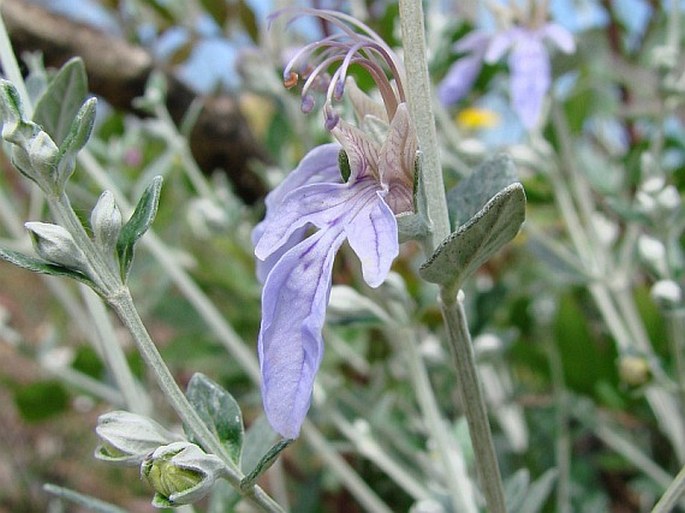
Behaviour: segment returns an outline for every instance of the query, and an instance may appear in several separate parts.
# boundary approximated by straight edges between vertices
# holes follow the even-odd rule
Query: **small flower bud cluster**
[[[145,479],[156,492],[152,504],[159,508],[176,506],[195,502],[207,494],[216,480],[222,476],[225,466],[220,458],[206,453],[198,446],[169,431],[149,418],[123,411],[114,411],[99,416],[96,432],[101,441],[95,452],[95,458],[117,465],[140,467],[141,477]]]

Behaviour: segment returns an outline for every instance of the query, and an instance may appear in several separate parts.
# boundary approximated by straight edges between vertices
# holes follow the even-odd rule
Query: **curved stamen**
[[[306,95],[311,87],[312,87],[317,77],[331,65],[337,61],[342,60],[342,55],[337,54],[327,58],[321,62],[312,70],[303,87],[302,91],[302,95]],[[332,77],[330,83],[333,84],[333,79]]]
[[[343,36],[341,34],[338,34],[329,36],[321,40],[310,43],[299,49],[291,59],[290,59],[283,72],[284,81],[290,78],[293,69],[299,60],[303,60],[304,57],[309,58],[310,55],[318,49],[330,46]]]

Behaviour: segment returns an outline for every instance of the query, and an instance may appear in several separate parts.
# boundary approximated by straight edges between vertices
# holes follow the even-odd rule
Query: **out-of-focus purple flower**
[[[472,88],[480,72],[488,44],[492,36],[485,31],[477,30],[465,36],[454,44],[453,49],[456,53],[465,53],[466,55],[460,58],[451,66],[446,75],[438,87],[437,93],[442,104],[447,105],[455,104],[465,97]]]
[[[310,151],[291,174],[267,196],[267,216],[253,231],[259,278],[263,281],[262,318],[258,343],[264,408],[272,427],[285,438],[296,438],[309,408],[314,381],[323,353],[322,329],[330,293],[333,260],[340,247],[346,240],[361,262],[363,278],[370,287],[377,287],[384,281],[399,250],[396,214],[413,211],[414,165],[417,145],[415,132],[408,113],[401,82],[403,70],[399,60],[385,43],[367,27],[340,12],[298,9],[290,12],[295,15],[310,14],[324,18],[340,29],[339,33],[307,46],[299,52],[286,68],[284,78],[287,86],[294,86],[301,76],[292,70],[304,56],[311,60],[302,95],[303,110],[309,111],[313,105],[312,89],[326,81],[325,125],[339,142],[317,147]],[[334,100],[340,100],[346,86],[362,126],[371,118],[386,129],[380,139],[342,120],[332,105]],[[381,107],[346,78],[347,68],[352,62],[367,69],[378,86],[384,101]],[[393,85],[385,75],[387,68],[396,79]],[[338,69],[328,77],[328,68],[338,62]],[[361,35],[351,29],[350,25],[365,32]]]
[[[538,28],[515,27],[493,36],[483,60],[491,63],[498,60],[509,50],[508,63],[511,75],[510,80],[510,93],[512,106],[526,128],[531,129],[535,127],[539,120],[544,99],[551,85],[551,69],[550,58],[545,44],[546,40],[554,44],[557,48],[566,53],[575,52],[575,44],[571,33],[556,23],[548,23]]]
[[[452,66],[438,88],[438,95],[443,104],[451,105],[459,101],[469,92],[481,69],[483,62],[494,63],[509,52],[508,64],[510,71],[510,93],[512,107],[525,127],[530,130],[536,126],[540,118],[543,102],[550,88],[551,82],[551,68],[549,54],[544,42],[548,41],[565,53],[571,53],[576,50],[573,37],[569,31],[555,23],[547,23],[538,27],[515,26],[505,31],[494,34],[489,34],[483,31],[476,31],[466,36],[454,45],[455,52],[468,52]]]

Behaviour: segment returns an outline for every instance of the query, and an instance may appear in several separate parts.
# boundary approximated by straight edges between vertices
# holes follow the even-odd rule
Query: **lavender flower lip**
[[[309,113],[314,107],[312,92],[325,82],[324,125],[339,142],[317,147],[310,151],[291,174],[266,197],[267,215],[252,233],[259,279],[264,283],[262,294],[262,319],[258,342],[264,409],[273,428],[286,439],[296,438],[309,408],[315,377],[323,355],[322,329],[331,288],[332,265],[338,250],[346,240],[361,262],[363,279],[370,287],[378,287],[386,278],[399,251],[396,215],[413,211],[414,165],[417,147],[416,135],[406,106],[402,84],[404,72],[400,61],[388,46],[365,25],[341,13],[308,9],[289,9],[278,14],[318,16],[332,23],[341,32],[305,46],[293,57],[284,70],[284,86],[293,88],[300,79],[297,69],[306,69],[302,95],[302,110]],[[385,134],[369,133],[343,120],[334,105],[348,90],[362,126],[368,116],[385,124]],[[369,73],[378,87],[384,104],[380,106],[358,89],[346,74],[351,64],[357,64]],[[339,156],[342,149],[345,159],[344,179],[339,168]],[[339,67],[329,76],[328,71],[335,63]],[[315,233],[307,235],[313,226]],[[300,64],[309,58],[305,67]]]

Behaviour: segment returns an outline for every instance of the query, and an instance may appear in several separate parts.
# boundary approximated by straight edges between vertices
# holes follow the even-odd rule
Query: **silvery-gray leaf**
[[[456,288],[505,244],[514,238],[525,218],[525,194],[521,183],[514,183],[498,193],[474,216],[442,242],[427,262],[422,265],[419,271],[421,276],[427,281],[439,284],[449,289]]]
[[[464,179],[454,188],[448,192],[447,197],[450,220],[454,229],[472,217],[494,196],[500,191],[518,180],[515,166],[511,158],[503,154],[487,160],[478,166],[468,177]]]

